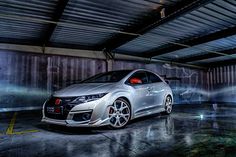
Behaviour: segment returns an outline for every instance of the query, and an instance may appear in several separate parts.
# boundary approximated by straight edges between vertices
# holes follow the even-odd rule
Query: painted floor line
[[[14,132],[12,133],[15,135],[17,135],[29,133],[33,133],[40,132],[39,130],[25,130],[27,131]]]
[[[17,113],[18,112],[15,112],[10,122],[6,132],[6,135],[18,135],[28,133],[32,133],[39,132],[39,130],[29,130],[17,132],[14,132],[14,127],[16,119]]]
[[[7,135],[12,135],[13,133],[14,125],[16,120],[17,112],[15,112],[10,122],[6,132]]]

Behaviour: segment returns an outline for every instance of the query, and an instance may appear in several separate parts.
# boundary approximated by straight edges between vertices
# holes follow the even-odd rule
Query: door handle
[[[153,89],[153,87],[148,87],[146,88],[148,91],[152,91]]]

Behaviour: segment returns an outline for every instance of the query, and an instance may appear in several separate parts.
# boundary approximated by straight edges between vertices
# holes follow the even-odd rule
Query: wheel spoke
[[[124,122],[128,121],[128,118],[127,118],[123,115],[120,116],[126,121]]]
[[[118,123],[118,126],[121,126],[120,119],[117,119]]]
[[[130,116],[130,114],[128,113],[126,114],[121,114],[124,116]]]
[[[114,126],[117,126],[118,122],[118,120],[117,118],[114,124]]]
[[[114,117],[114,119],[116,115],[113,113],[114,114],[109,114],[110,118],[110,119]]]
[[[124,111],[123,110],[128,108],[128,106],[124,105],[126,106],[122,106],[120,109],[120,111]]]
[[[127,105],[123,102],[121,102],[121,105],[119,109],[121,109],[125,106]]]

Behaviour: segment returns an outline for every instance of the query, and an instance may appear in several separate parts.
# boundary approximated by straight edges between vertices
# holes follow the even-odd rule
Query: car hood
[[[60,90],[55,92],[53,95],[53,96],[58,97],[69,97],[76,96],[89,95],[101,93],[107,93],[114,85],[114,83],[81,83],[83,84],[78,84],[72,85]]]

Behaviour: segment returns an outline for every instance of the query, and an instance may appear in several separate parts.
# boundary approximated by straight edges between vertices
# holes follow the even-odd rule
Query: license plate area
[[[63,112],[63,106],[59,106],[61,107],[47,107],[47,113],[54,114],[62,114]]]

